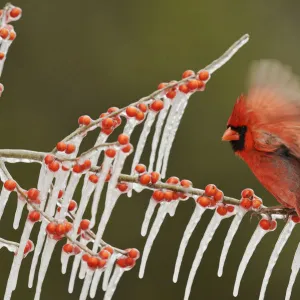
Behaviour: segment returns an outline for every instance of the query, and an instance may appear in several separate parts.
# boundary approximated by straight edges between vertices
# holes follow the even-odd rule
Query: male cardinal
[[[300,217],[300,80],[293,74],[289,68],[276,61],[262,60],[252,64],[249,79],[249,91],[247,96],[240,96],[237,100],[227,124],[227,129],[222,138],[223,141],[229,141],[236,155],[243,159],[248,165],[254,174],[262,184],[284,207],[294,208]]]

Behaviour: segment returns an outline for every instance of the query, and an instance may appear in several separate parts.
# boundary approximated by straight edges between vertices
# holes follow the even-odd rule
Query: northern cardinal
[[[263,60],[257,62],[252,65],[249,77],[249,91],[247,96],[240,96],[237,100],[227,124],[227,129],[222,138],[223,141],[229,141],[236,155],[243,159],[248,165],[254,174],[262,184],[284,207],[294,208],[300,217],[300,80],[293,74],[289,68],[276,61]]]

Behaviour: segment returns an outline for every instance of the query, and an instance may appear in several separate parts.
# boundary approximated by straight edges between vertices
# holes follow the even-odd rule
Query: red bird
[[[300,216],[300,80],[293,74],[289,68],[276,61],[263,60],[253,64],[249,78],[249,91],[247,96],[240,96],[237,100],[227,124],[227,129],[222,138],[223,141],[230,141],[235,154],[244,160],[261,183],[284,207],[295,208],[298,215]]]

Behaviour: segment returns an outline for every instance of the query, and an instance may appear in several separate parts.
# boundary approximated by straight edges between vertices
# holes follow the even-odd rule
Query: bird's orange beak
[[[222,137],[222,141],[230,141],[239,140],[240,138],[239,133],[233,130],[229,127],[228,128],[224,133]]]

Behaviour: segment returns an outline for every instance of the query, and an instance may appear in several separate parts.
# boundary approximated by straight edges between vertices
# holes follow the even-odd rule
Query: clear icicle
[[[292,289],[298,273],[300,268],[300,243],[299,243],[295,253],[294,258],[292,264],[291,270],[292,270],[290,277],[288,286],[286,291],[285,300],[289,300],[291,296]]]
[[[32,288],[35,274],[35,272],[38,261],[44,242],[46,235],[46,227],[48,223],[48,221],[43,218],[42,221],[39,232],[36,244],[32,261],[30,271],[28,285],[29,288]],[[61,170],[60,171],[56,173],[56,177],[54,186],[48,202],[46,208],[45,213],[51,216],[53,216],[54,215],[58,197],[58,194],[59,190],[63,189],[64,187],[65,182],[69,175],[69,173],[65,171]]]
[[[93,228],[95,224],[97,212],[98,212],[98,207],[102,192],[105,182],[107,176],[111,167],[111,165],[113,160],[114,159],[107,156],[105,156],[104,160],[100,174],[97,185],[96,184],[95,192],[93,198],[91,213],[90,228]]]
[[[44,175],[45,177],[43,182],[40,188],[40,198],[41,202],[40,207],[41,210],[44,210],[45,204],[46,206],[47,196],[49,191],[54,177],[54,173],[49,170],[46,170]]]
[[[263,300],[264,299],[267,286],[274,267],[282,250],[290,236],[295,226],[295,223],[291,220],[289,220],[286,224],[281,233],[275,245],[269,260],[268,264],[262,283],[261,291],[260,292],[259,300]]]
[[[170,216],[171,217],[173,217],[174,216],[178,205],[180,201],[181,200],[174,200],[170,203],[168,213]]]
[[[16,209],[14,218],[13,227],[14,229],[18,229],[19,227],[20,220],[22,216],[23,209],[26,203],[24,199],[20,199],[20,197],[18,197],[17,204],[17,209]]]
[[[186,228],[181,241],[176,261],[173,277],[173,281],[175,284],[178,280],[178,277],[181,265],[185,251],[186,248],[189,240],[193,232],[200,220],[202,215],[205,211],[206,209],[196,203],[196,205],[193,213]]]
[[[238,294],[240,283],[246,268],[257,246],[264,236],[268,231],[264,230],[258,225],[249,242],[245,251],[242,259],[239,266],[235,282],[233,294],[236,297]]]
[[[94,271],[89,268],[88,267],[86,274],[83,285],[80,296],[79,300],[86,300],[90,287],[94,273]]]
[[[116,265],[114,272],[107,288],[106,292],[104,296],[104,300],[110,300],[112,297],[121,278],[121,277],[125,271],[124,270],[124,269],[119,267]]]
[[[20,243],[17,254],[14,257],[6,287],[5,296],[4,295],[4,300],[9,300],[11,297],[12,293],[15,289],[17,284],[19,272],[22,261],[24,255],[24,251],[26,244],[29,239],[34,223],[30,221],[27,218],[21,238]]]
[[[122,255],[119,255],[115,253],[113,253],[107,263],[107,265],[104,273],[104,277],[102,285],[103,292],[107,290],[109,280],[115,264],[115,261]]]
[[[208,246],[208,245],[213,237],[215,232],[219,226],[221,221],[223,218],[216,212],[215,212],[205,232],[201,241],[197,252],[194,259],[189,275],[185,291],[184,300],[188,300],[191,290],[192,285],[198,268],[201,262],[203,255],[206,250]]]
[[[1,191],[0,198],[0,220],[1,220],[4,210],[8,200],[9,196],[11,192],[4,188],[6,187],[3,186]]]
[[[104,270],[102,269],[97,269],[95,272],[94,276],[93,277],[90,289],[90,298],[94,298],[96,294],[100,279],[101,279],[101,276]]]
[[[65,217],[66,212],[67,214],[69,202],[72,198],[75,190],[77,186],[81,176],[81,174],[78,174],[73,172],[71,175],[70,179],[67,186],[66,191],[64,195],[63,200],[61,205],[61,209],[59,215],[59,220],[63,220]]]
[[[149,134],[157,113],[152,111],[149,111],[146,121],[144,122],[144,126],[137,145],[135,152],[135,154],[132,165],[131,174],[132,176],[134,173],[134,171],[136,166],[139,162]]]
[[[148,229],[150,221],[155,210],[155,208],[158,203],[151,197],[150,201],[149,202],[148,207],[146,211],[144,219],[141,230],[141,234],[142,236],[146,236]]]
[[[57,241],[53,239],[47,238],[44,249],[41,259],[40,270],[39,268],[38,278],[35,295],[34,300],[39,300],[40,298],[43,283],[52,255]]]
[[[237,206],[235,207],[236,213],[236,215],[233,220],[227,234],[225,239],[220,258],[218,272],[218,276],[221,277],[223,273],[224,266],[229,249],[231,245],[233,239],[240,225],[243,218],[247,211],[241,207]]]
[[[168,142],[166,145],[163,162],[162,170],[161,174],[162,178],[165,178],[166,174],[167,167],[170,154],[173,142],[174,142],[177,131],[184,113],[186,107],[188,103],[189,95],[188,97],[185,93],[181,98],[180,104],[178,105],[177,110],[175,114],[173,123],[172,127],[170,131]]]
[[[130,118],[126,120],[128,121],[127,122],[124,128],[124,129],[123,133],[129,136],[129,138],[132,133],[135,127],[138,123],[138,121],[134,118]]]
[[[170,101],[168,98],[164,97],[164,106],[163,110],[160,111],[155,128],[155,131],[152,142],[152,148],[150,157],[150,161],[148,171],[151,172],[153,171],[153,167],[155,159],[157,147],[159,143],[159,141],[164,122],[170,107]]]
[[[169,203],[165,202],[162,202],[157,214],[154,222],[151,229],[144,247],[143,255],[142,256],[140,268],[139,273],[139,278],[143,278],[147,261],[149,255],[154,241],[164,220],[164,219],[167,214],[169,206]]]
[[[67,253],[63,251],[61,251],[61,262],[62,268],[61,270],[62,274],[65,274],[67,269],[68,261],[70,257],[70,254]]]

